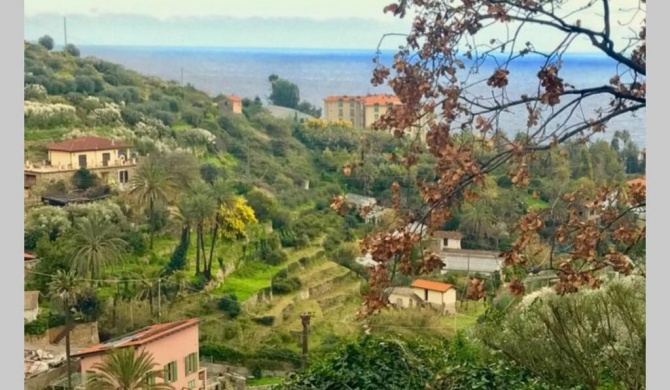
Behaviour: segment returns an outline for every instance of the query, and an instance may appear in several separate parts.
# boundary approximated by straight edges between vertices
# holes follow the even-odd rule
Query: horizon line
[[[135,44],[100,44],[89,43],[85,44],[76,44],[77,47],[83,48],[87,47],[106,48],[123,48],[138,49],[177,49],[234,50],[257,51],[319,51],[342,52],[377,52],[377,48],[352,48],[340,47],[336,48],[332,47],[275,47],[253,46],[227,46],[197,45],[150,44],[145,44],[141,43]],[[605,54],[597,51],[589,52],[578,52],[566,52],[563,56],[596,56],[608,58]],[[383,53],[396,53],[399,49],[379,49]],[[63,44],[54,46],[62,48]]]

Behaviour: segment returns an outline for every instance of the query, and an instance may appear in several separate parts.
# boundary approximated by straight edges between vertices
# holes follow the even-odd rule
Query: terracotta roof
[[[432,235],[436,238],[460,240],[464,237],[463,236],[460,232],[454,231],[435,231]]]
[[[124,148],[128,146],[125,143],[103,138],[91,136],[76,138],[60,142],[50,144],[47,146],[47,150],[69,152],[81,152],[97,150],[106,150]]]
[[[229,100],[232,102],[242,102],[242,98],[239,97],[235,95],[228,95],[227,98]]]
[[[443,293],[454,287],[450,284],[425,280],[421,279],[416,279],[411,285],[411,287],[424,289],[441,292]]]
[[[24,252],[24,261],[27,261],[36,259],[37,258],[33,255],[29,253]]]
[[[24,310],[33,310],[37,308],[39,303],[39,291],[24,291]]]
[[[370,95],[363,97],[363,101],[364,105],[368,106],[377,104],[382,105],[394,104],[395,105],[401,104],[401,103],[398,97],[394,95],[386,95],[380,94],[378,95]]]
[[[94,346],[89,347],[79,351],[72,356],[81,356],[100,353],[116,348],[145,345],[148,343],[194,326],[198,324],[200,320],[197,318],[191,318],[191,319],[176,321],[168,323],[163,323],[145,327],[139,330]]]

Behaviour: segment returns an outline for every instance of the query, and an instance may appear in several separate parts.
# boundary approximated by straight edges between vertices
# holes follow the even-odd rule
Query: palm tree
[[[131,186],[129,194],[136,202],[139,206],[147,209],[149,215],[154,215],[156,205],[161,204],[167,204],[173,191],[176,187],[175,180],[162,163],[158,160],[154,158],[150,158],[139,165],[134,175],[131,180]],[[150,231],[150,249],[153,250],[154,232]]]
[[[211,233],[211,242],[209,254],[209,258],[205,257],[205,275],[208,279],[211,278],[212,261],[217,238],[222,221],[221,209],[225,207],[230,207],[234,200],[234,191],[230,183],[218,177],[212,184],[211,189],[217,204],[214,221]]]
[[[70,333],[72,322],[72,309],[82,291],[82,282],[73,270],[68,271],[58,270],[52,277],[49,287],[49,294],[51,298],[61,303],[66,319],[65,335],[66,351],[67,379],[68,389],[72,389],[71,377],[70,338]]]
[[[172,390],[176,389],[172,385],[165,383],[156,383],[155,378],[163,378],[163,371],[155,367],[159,365],[154,362],[153,358],[149,352],[144,350],[136,356],[134,348],[128,346],[127,348],[115,349],[106,355],[100,363],[96,363],[92,368],[92,373],[86,375],[86,390]]]
[[[119,236],[115,227],[110,223],[99,217],[93,215],[80,219],[77,224],[75,232],[72,238],[72,267],[80,276],[95,278],[99,276],[104,268],[119,263],[126,248],[125,243]]]
[[[211,189],[205,182],[195,182],[189,189],[187,197],[183,201],[183,208],[184,217],[195,225],[196,231],[196,274],[201,274],[200,263],[201,255],[206,258],[204,242],[204,233],[205,227],[209,225],[215,217],[217,212],[217,202],[211,191]]]
[[[464,206],[461,213],[459,227],[465,233],[476,237],[479,239],[486,238],[490,238],[494,236],[495,232],[496,221],[491,208],[487,205],[480,202],[475,202],[474,204]]]

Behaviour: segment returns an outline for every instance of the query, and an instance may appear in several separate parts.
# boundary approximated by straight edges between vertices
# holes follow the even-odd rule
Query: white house
[[[461,241],[463,236],[460,232],[454,231],[434,231],[433,236],[436,240],[437,248],[440,252],[446,249],[461,249]]]
[[[387,295],[389,303],[393,305],[398,308],[406,308],[423,307],[425,304],[424,300],[416,293],[414,289],[405,287],[391,287],[384,290]]]
[[[461,246],[462,234],[455,231],[437,231],[432,234],[435,248],[445,265],[442,270],[442,274],[451,271],[459,271],[477,273],[492,273],[501,270],[503,263],[503,259],[499,256],[499,252],[493,251],[462,249]]]
[[[24,291],[24,321],[29,322],[36,320],[39,314],[39,291]]]
[[[413,292],[426,303],[446,314],[447,313],[456,313],[456,303],[457,299],[456,295],[456,291],[453,285],[449,284],[421,279],[417,279],[412,283],[410,287]]]

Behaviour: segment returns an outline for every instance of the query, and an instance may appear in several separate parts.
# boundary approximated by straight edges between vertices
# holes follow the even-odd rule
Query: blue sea
[[[391,93],[387,86],[373,87],[370,82],[374,66],[373,62],[374,50],[328,50],[208,48],[80,46],[82,56],[92,56],[118,63],[141,73],[190,84],[213,95],[220,93],[252,98],[257,96],[265,101],[270,92],[269,75],[276,74],[297,84],[302,99],[322,107],[322,99],[328,95],[357,95],[371,93]],[[617,68],[609,59],[586,54],[566,56],[560,74],[564,80],[578,88],[607,84]],[[510,69],[508,93],[511,98],[537,90],[537,73],[544,60],[528,58],[515,63]],[[610,122],[603,137],[607,139],[617,130],[628,130],[633,140],[642,147],[646,146],[645,127],[646,110],[640,110],[634,115],[627,115]],[[525,128],[525,109],[516,110],[505,114],[501,117],[501,127],[510,134]],[[581,117],[592,118],[599,107],[607,108],[608,99],[588,99],[572,114]],[[495,65],[492,60],[481,66],[477,80],[488,77]],[[390,66],[394,52],[382,52],[381,57],[383,63]],[[484,83],[473,88],[474,94],[491,93]]]

